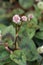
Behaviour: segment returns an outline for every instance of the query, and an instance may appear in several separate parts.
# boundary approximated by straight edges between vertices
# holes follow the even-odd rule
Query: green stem
[[[17,40],[18,36],[17,35],[16,37],[15,44],[15,49],[19,48],[18,47],[18,43]],[[18,32],[18,25],[16,23],[16,35],[19,33]]]

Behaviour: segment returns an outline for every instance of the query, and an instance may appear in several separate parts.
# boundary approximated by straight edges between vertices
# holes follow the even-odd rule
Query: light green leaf
[[[26,65],[26,59],[25,54],[21,51],[23,50],[17,50],[13,52],[10,56],[11,60],[12,60],[16,63],[20,65]]]

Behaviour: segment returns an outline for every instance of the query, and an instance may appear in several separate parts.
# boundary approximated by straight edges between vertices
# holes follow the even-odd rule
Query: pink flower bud
[[[28,17],[29,22],[30,20],[30,19],[34,18],[34,15],[33,14],[29,14]]]
[[[18,15],[14,15],[13,18],[13,22],[16,23],[20,23],[20,16]]]
[[[23,16],[21,17],[22,21],[27,21],[27,17],[25,16]]]

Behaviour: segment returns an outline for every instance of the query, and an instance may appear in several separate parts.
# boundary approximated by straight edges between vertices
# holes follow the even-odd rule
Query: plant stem
[[[18,45],[17,39],[18,37],[18,25],[16,23],[16,36],[15,45],[15,49],[19,48]]]

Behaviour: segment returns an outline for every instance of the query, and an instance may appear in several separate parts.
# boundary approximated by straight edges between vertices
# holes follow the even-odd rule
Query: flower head
[[[43,46],[39,47],[38,47],[37,51],[39,52],[37,53],[43,53]]]
[[[39,1],[37,5],[40,10],[43,10],[43,2],[41,0],[40,3]]]
[[[30,20],[30,19],[34,18],[34,15],[33,14],[29,14],[28,17],[29,22]]]
[[[22,21],[27,21],[27,17],[25,16],[23,16],[21,17]]]
[[[20,16],[18,15],[14,15],[13,18],[13,22],[16,23],[20,23]]]
[[[42,0],[35,0],[36,2],[40,2]]]

